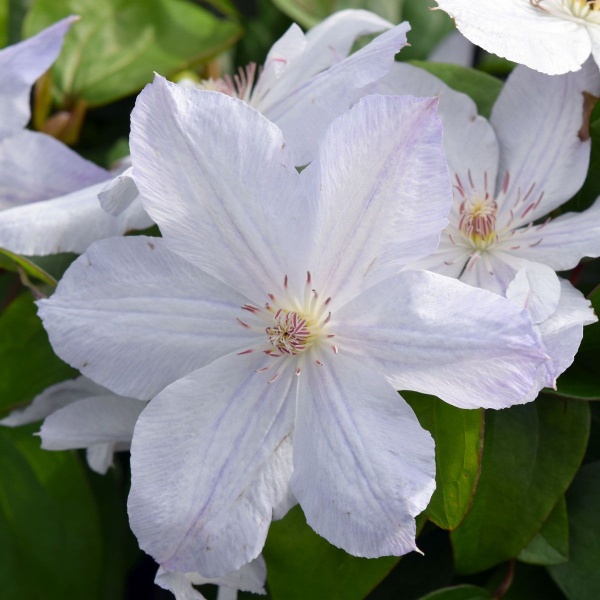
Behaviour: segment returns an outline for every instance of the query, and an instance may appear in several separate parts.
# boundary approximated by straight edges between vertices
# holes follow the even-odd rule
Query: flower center
[[[594,23],[600,25],[600,0],[529,0],[530,4],[539,9],[550,14],[558,15],[576,20],[582,20]]]
[[[331,297],[322,300],[317,291],[312,288],[310,272],[308,273],[302,298],[295,297],[289,289],[287,275],[284,279],[283,293],[281,297],[277,297],[273,294],[268,294],[269,300],[263,307],[247,304],[241,307],[253,316],[247,322],[237,318],[238,322],[242,327],[266,334],[267,344],[263,349],[259,348],[270,360],[265,367],[257,370],[262,372],[274,368],[275,374],[267,383],[274,382],[290,360],[304,360],[303,355],[308,356],[310,360],[319,366],[323,365],[320,355],[322,348],[328,346],[337,355],[338,347],[330,343],[335,336],[329,330],[331,315],[329,309]],[[303,362],[295,362],[295,374],[300,375]],[[256,351],[256,347],[243,351],[238,354],[246,354]]]
[[[251,63],[244,68],[239,68],[237,73],[232,76],[226,75],[222,78],[216,80],[211,78],[203,80],[196,84],[197,89],[215,91],[223,93],[230,96],[238,98],[249,104],[252,91],[255,82],[256,72],[256,63]]]
[[[475,249],[481,251],[485,250],[497,242],[496,225],[496,221],[498,205],[492,196],[487,196],[483,198],[469,198],[464,200],[459,207],[459,229],[468,243]]]

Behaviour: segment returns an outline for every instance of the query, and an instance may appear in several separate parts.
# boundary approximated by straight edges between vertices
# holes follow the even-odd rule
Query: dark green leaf
[[[485,586],[495,597],[504,600],[566,600],[559,589],[549,576],[545,567],[518,562],[513,562],[512,566],[506,563],[499,566]],[[511,576],[511,567],[513,571]]]
[[[44,451],[39,448],[39,439],[32,435],[35,427],[14,429],[0,428],[0,533],[2,541],[0,545],[0,576],[3,600],[27,599],[62,600],[66,598],[84,598],[92,600],[100,597],[99,588],[102,560],[101,536],[96,508],[80,464],[73,453]]]
[[[568,538],[569,534],[567,508],[564,495],[557,503],[539,532],[533,538],[529,544],[518,554],[517,558],[523,562],[540,565],[552,565],[564,563],[568,560]]]
[[[28,293],[20,296],[0,315],[0,411],[13,409],[30,401],[47,387],[53,384],[76,376],[76,371],[61,361],[53,352],[42,324],[36,314],[36,309],[32,296]]]
[[[24,25],[28,37],[71,13],[81,16],[81,21],[73,25],[65,40],[63,50],[53,69],[54,82],[58,89],[61,103],[72,104],[74,98],[85,100],[92,106],[105,104],[137,91],[153,78],[154,71],[166,76],[188,66],[205,60],[232,45],[241,34],[240,26],[231,20],[219,18],[201,7],[184,0],[51,0],[37,0]]]
[[[398,557],[388,557],[377,559],[365,559],[354,557],[333,546],[313,531],[306,523],[302,510],[297,505],[283,520],[272,523],[263,553],[268,565],[267,582],[271,598],[275,600],[306,600],[307,598],[329,600],[361,600],[378,582],[382,580],[398,561]]]
[[[402,392],[402,396],[407,400],[415,412],[422,426],[430,432],[435,440],[436,452],[436,489],[425,514],[437,525],[445,529],[455,529],[464,517],[471,504],[479,476],[483,443],[484,419],[483,410],[463,410],[452,406],[434,397],[412,392]]]
[[[483,588],[471,585],[460,585],[458,586],[442,589],[422,597],[420,600],[493,600],[492,596],[488,591]]]
[[[567,494],[567,504],[569,516],[570,534],[570,554],[568,563],[549,567],[549,571],[552,577],[570,600],[597,600],[600,596],[600,512],[597,507],[600,497],[600,461],[586,465],[581,469]]]
[[[471,97],[476,104],[480,115],[489,118],[494,104],[502,89],[502,82],[496,78],[480,71],[450,64],[434,63],[419,61],[411,61],[414,65],[424,69],[441,79],[450,87]]]
[[[471,509],[461,524],[451,535],[454,548],[456,569],[463,573],[479,572],[516,556],[531,540],[540,529],[575,475],[584,455],[589,431],[590,416],[588,403],[564,400],[553,396],[540,395],[536,402],[499,411],[487,411],[485,437],[481,476]]]

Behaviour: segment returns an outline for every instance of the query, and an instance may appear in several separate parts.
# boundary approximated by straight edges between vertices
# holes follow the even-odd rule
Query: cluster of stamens
[[[226,74],[223,78],[217,79],[209,79],[200,81],[196,86],[199,89],[204,90],[217,91],[233,97],[237,97],[247,103],[249,103],[255,81],[257,70],[255,63],[251,63],[244,68],[239,68],[237,73],[232,76]]]
[[[300,301],[294,297],[289,288],[288,276],[284,277],[283,296],[279,299],[272,293],[268,294],[269,300],[263,307],[247,304],[241,308],[253,315],[255,323],[250,323],[238,318],[238,323],[244,328],[266,333],[269,346],[261,351],[270,358],[276,359],[257,371],[261,372],[276,366],[276,373],[267,383],[271,383],[277,379],[283,367],[289,358],[308,353],[316,365],[323,366],[322,362],[314,351],[326,340],[330,341],[336,336],[328,331],[328,325],[331,319],[331,313],[328,309],[331,302],[331,296],[322,300],[316,290],[312,288],[310,271],[308,272],[303,297]],[[294,374],[299,375],[302,369],[301,363],[297,363]],[[336,355],[339,349],[331,343],[330,348]],[[256,350],[248,349],[238,354],[248,354]]]
[[[578,19],[588,20],[600,24],[600,0],[529,0],[530,4],[539,9],[550,14],[554,14],[558,13],[564,15],[569,15]]]

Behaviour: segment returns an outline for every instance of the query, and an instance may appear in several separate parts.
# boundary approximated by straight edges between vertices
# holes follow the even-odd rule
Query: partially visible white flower
[[[35,422],[45,419],[40,432],[42,440],[42,448],[50,450],[60,450],[82,448],[87,449],[87,459],[91,469],[103,475],[112,464],[114,451],[129,450],[135,424],[146,402],[116,395],[105,388],[84,377],[79,378],[59,383],[48,388],[34,399],[31,404],[24,408],[15,410],[0,421],[1,425],[13,427]]]
[[[159,568],[154,582],[161,587],[170,591],[175,595],[176,600],[205,600],[205,598],[198,590],[194,589],[194,585],[214,584],[219,586],[217,600],[236,600],[238,590],[249,592],[262,595],[266,594],[264,586],[266,578],[266,566],[262,554],[248,564],[244,565],[238,570],[221,577],[213,578],[206,578],[197,573],[183,573],[166,571],[163,567]]]
[[[51,299],[40,301],[40,312],[57,354],[115,393],[152,400],[137,420],[132,447],[132,488],[129,500],[130,523],[142,547],[168,570],[214,578],[228,574],[260,555],[271,520],[284,512],[296,498],[311,526],[332,543],[359,556],[399,555],[415,549],[415,516],[426,507],[434,487],[434,445],[396,389],[430,392],[459,407],[503,407],[522,401],[545,360],[527,313],[505,299],[433,273],[401,269],[435,250],[452,199],[434,99],[369,96],[331,123],[314,161],[300,173],[279,129],[246,103],[219,93],[186,89],[159,78],[139,96],[132,118],[131,145],[134,171],[144,207],[161,228],[162,238],[114,238],[96,243],[69,268]]]
[[[576,290],[567,291],[554,272],[573,268],[583,256],[600,256],[600,199],[589,209],[581,213],[568,213],[555,219],[539,220],[573,196],[584,183],[589,166],[590,142],[585,136],[586,114],[589,110],[586,94],[600,95],[600,72],[590,60],[581,71],[553,77],[518,66],[508,79],[493,109],[490,122],[479,116],[473,101],[465,95],[452,90],[436,77],[416,67],[398,63],[390,74],[378,83],[378,90],[384,93],[424,96],[437,95],[440,99],[440,115],[444,128],[444,146],[454,186],[454,202],[438,248],[431,256],[415,263],[414,268],[424,268],[458,278],[462,281],[510,297],[527,308],[541,332],[563,320],[562,309],[579,316],[579,338],[565,334],[563,345],[546,343],[553,362],[544,366],[545,385],[553,386],[556,378],[572,361],[581,340],[583,325],[595,321],[589,302]],[[571,317],[566,317],[565,327],[571,327]],[[570,311],[574,303],[579,303],[579,310]]]
[[[554,75],[579,70],[591,53],[600,66],[600,2],[596,0],[437,0],[439,7],[455,19],[458,29],[470,40],[487,51],[550,75]]]
[[[82,252],[95,240],[114,235],[120,235],[128,230],[148,227],[152,223],[139,206],[134,206],[117,218],[104,212],[98,201],[97,194],[114,175],[86,160],[57,140],[45,134],[24,129],[30,117],[30,96],[32,84],[47,70],[58,55],[64,36],[76,17],[68,17],[29,39],[0,51],[0,247],[20,254],[41,255],[67,251]]]
[[[330,123],[368,92],[368,86],[388,72],[394,62],[394,57],[407,43],[406,34],[410,29],[408,22],[395,26],[373,13],[363,10],[343,10],[332,15],[304,34],[298,24],[293,24],[271,48],[262,67],[251,64],[234,75],[215,80],[211,79],[196,83],[187,78],[180,81],[179,85],[218,92],[239,98],[262,113],[282,130],[287,144],[292,149],[296,166],[308,164],[314,157],[319,141]],[[139,203],[135,186],[135,174],[129,169],[115,184],[102,191],[100,200],[104,210],[118,216],[133,203]],[[348,56],[357,37],[385,31],[360,50]]]

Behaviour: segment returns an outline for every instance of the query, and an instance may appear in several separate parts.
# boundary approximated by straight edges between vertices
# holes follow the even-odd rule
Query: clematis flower
[[[555,331],[557,322],[564,322],[564,327],[572,327],[577,322],[578,338],[564,332],[564,345],[548,342],[553,362],[543,366],[545,383],[537,387],[535,394],[544,385],[554,385],[555,379],[572,361],[580,343],[583,325],[595,320],[588,301],[575,289],[564,291],[570,284],[560,281],[554,272],[573,268],[583,256],[600,256],[600,200],[583,213],[569,213],[553,219],[543,217],[574,195],[584,183],[589,164],[590,142],[585,133],[590,94],[600,95],[600,74],[593,63],[588,62],[581,71],[554,77],[543,75],[519,65],[509,77],[493,109],[490,122],[479,116],[474,102],[468,97],[449,88],[435,76],[411,65],[397,64],[389,76],[379,81],[377,89],[385,93],[440,97],[440,117],[444,126],[444,146],[454,186],[454,202],[438,248],[431,256],[416,262],[414,266],[458,278],[466,283],[510,297],[528,310],[540,331]],[[534,98],[544,98],[544,110],[540,110]]]
[[[452,199],[434,99],[369,96],[334,121],[325,135],[316,159],[300,173],[279,129],[246,103],[219,93],[185,89],[159,77],[139,95],[132,117],[132,164],[144,207],[161,228],[162,238],[114,238],[96,243],[69,268],[52,297],[39,303],[40,313],[57,353],[96,382],[122,395],[151,400],[137,421],[132,444],[132,486],[129,502],[130,523],[141,545],[166,570],[215,578],[233,572],[260,554],[271,520],[282,516],[298,500],[311,526],[335,545],[359,556],[399,555],[415,549],[415,516],[426,507],[434,487],[434,443],[395,389],[412,389],[437,395],[458,407],[505,407],[523,399],[546,356],[537,347],[528,313],[502,297],[436,274],[401,269],[435,250]]]
[[[129,450],[135,424],[139,415],[145,406],[145,402],[119,396],[100,386],[85,377],[79,377],[49,387],[35,398],[27,407],[13,411],[0,421],[0,425],[14,427],[46,419],[39,434],[42,439],[42,448],[49,450],[59,450],[83,448],[87,449],[87,460],[91,469],[104,475],[112,464],[114,452]]]
[[[24,129],[30,117],[30,94],[33,83],[47,70],[58,55],[64,36],[77,17],[68,17],[29,39],[0,51],[0,239],[0,247],[20,254],[41,255],[67,251],[82,252],[92,241],[113,235],[119,235],[130,229],[146,228],[152,223],[139,206],[132,206],[118,217],[106,214],[99,204],[97,195],[114,175],[86,160],[57,140],[45,134]]]
[[[296,166],[305,165],[313,159],[320,139],[331,121],[351,106],[368,91],[370,84],[387,73],[393,64],[395,55],[407,44],[406,34],[410,29],[408,22],[396,26],[373,13],[363,10],[343,10],[334,14],[304,34],[298,24],[293,24],[269,51],[264,66],[257,70],[256,64],[250,64],[235,75],[216,80],[204,80],[198,83],[188,80],[178,82],[187,87],[217,91],[242,100],[262,113],[282,129],[287,143],[294,153]],[[133,204],[140,205],[133,169],[130,168],[99,194],[102,208],[116,217]],[[385,31],[362,49],[348,56],[357,37]]]
[[[483,49],[547,74],[554,75],[579,70],[591,54],[600,66],[600,2],[596,0],[476,0],[437,0],[438,6],[455,19],[458,28],[464,36]]]

